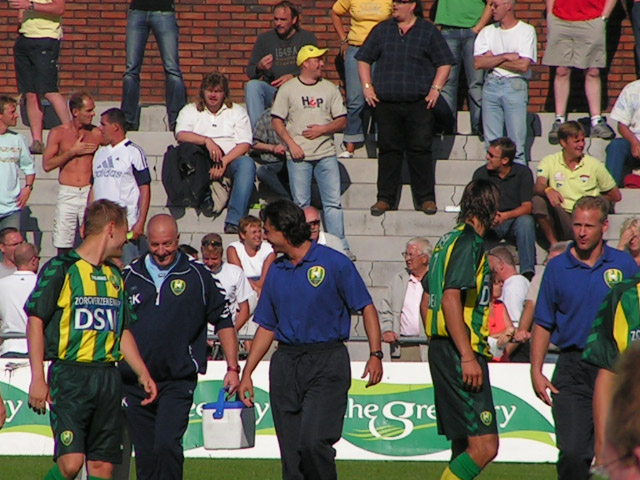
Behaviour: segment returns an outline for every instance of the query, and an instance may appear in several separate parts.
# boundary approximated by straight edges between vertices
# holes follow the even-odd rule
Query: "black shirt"
[[[477,169],[473,175],[473,180],[480,179],[486,179],[491,181],[500,189],[500,197],[498,211],[510,211],[522,205],[522,203],[532,201],[534,184],[531,170],[527,167],[517,163],[512,163],[510,171],[504,179],[500,178],[497,171],[489,171],[485,165]]]

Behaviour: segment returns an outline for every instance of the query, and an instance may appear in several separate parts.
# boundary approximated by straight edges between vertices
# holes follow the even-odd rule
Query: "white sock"
[[[602,116],[600,115],[595,115],[591,117],[591,126],[595,126],[600,122],[602,121]]]
[[[556,114],[556,119],[555,121],[559,123],[565,123],[566,121],[566,115],[560,115]]]

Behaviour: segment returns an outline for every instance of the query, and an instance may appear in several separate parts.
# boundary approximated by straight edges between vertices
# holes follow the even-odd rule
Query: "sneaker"
[[[352,262],[356,262],[357,259],[354,253],[349,250],[345,250],[344,253]]]
[[[600,120],[596,125],[591,127],[590,138],[599,138],[603,139],[608,140],[615,138],[615,133],[612,129],[606,122],[605,120]]]
[[[338,158],[345,159],[353,158],[354,157],[354,153],[346,150],[344,151],[338,155]]]
[[[43,142],[38,140],[34,140],[29,148],[30,153],[33,154],[42,154],[44,149],[44,147]]]
[[[224,232],[226,234],[237,234],[238,232],[238,226],[233,224],[227,223],[226,225],[225,223]]]
[[[562,123],[557,120],[553,122],[552,128],[548,135],[548,140],[551,145],[555,145],[559,144],[558,131],[559,128],[561,124]]]

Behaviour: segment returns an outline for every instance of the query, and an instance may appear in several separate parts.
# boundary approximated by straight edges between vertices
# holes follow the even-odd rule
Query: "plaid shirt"
[[[272,126],[271,108],[267,108],[260,116],[256,122],[253,131],[253,142],[254,144],[259,142],[271,145],[278,145],[283,143]],[[285,156],[280,156],[265,152],[260,152],[259,155],[260,158],[259,163],[275,163],[285,161]]]
[[[419,18],[404,36],[400,35],[397,21],[393,18],[382,22],[373,29],[356,55],[356,59],[371,64],[375,62],[376,66],[372,79],[377,96],[383,101],[394,102],[411,102],[427,97],[438,67],[445,65],[453,65],[455,60],[445,40],[437,28],[429,21]]]

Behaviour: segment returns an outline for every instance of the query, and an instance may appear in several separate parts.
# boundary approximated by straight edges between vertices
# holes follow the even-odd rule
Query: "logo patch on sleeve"
[[[484,411],[480,413],[480,418],[482,422],[485,426],[490,426],[493,420],[493,416],[492,412],[488,411]]]
[[[69,447],[73,441],[74,437],[74,433],[70,430],[64,430],[60,435],[60,440],[63,445]]]
[[[322,283],[325,278],[326,272],[323,266],[314,266],[310,267],[307,273],[307,278],[310,284],[314,287],[318,287]]]

